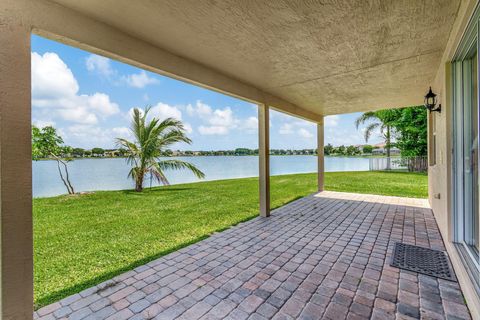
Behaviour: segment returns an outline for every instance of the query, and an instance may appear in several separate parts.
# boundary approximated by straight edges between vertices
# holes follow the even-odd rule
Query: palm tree
[[[374,131],[374,130],[379,129],[382,136],[385,142],[385,147],[387,154],[387,169],[391,168],[390,167],[390,157],[391,141],[393,128],[392,124],[395,119],[395,110],[381,110],[377,111],[372,111],[363,113],[360,117],[356,119],[355,124],[357,131],[361,124],[362,125],[367,123],[369,124],[365,127],[364,136],[366,143],[369,139]]]
[[[178,142],[184,142],[190,144],[191,140],[186,135],[182,122],[172,118],[168,118],[162,121],[156,118],[147,121],[150,106],[142,110],[135,108],[133,114],[131,125],[131,130],[135,139],[133,142],[121,138],[117,138],[117,145],[128,150],[127,162],[132,166],[129,175],[135,182],[135,190],[140,193],[143,189],[144,176],[148,173],[160,183],[167,186],[169,183],[164,173],[164,170],[171,169],[188,169],[194,173],[198,178],[202,178],[206,175],[191,163],[178,160],[159,160],[161,152],[171,145]]]

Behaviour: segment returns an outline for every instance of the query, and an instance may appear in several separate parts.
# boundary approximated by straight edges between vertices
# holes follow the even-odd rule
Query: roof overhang
[[[434,79],[461,1],[457,0],[408,1],[239,1],[235,0],[215,1],[200,0],[194,1],[165,0],[161,1],[98,0],[40,0],[34,3],[23,0],[18,0],[17,7],[27,6],[32,13],[32,23],[39,33],[69,43],[142,67],[245,99],[253,102],[266,103],[283,111],[314,121],[325,115],[398,107],[421,104],[425,92]]]

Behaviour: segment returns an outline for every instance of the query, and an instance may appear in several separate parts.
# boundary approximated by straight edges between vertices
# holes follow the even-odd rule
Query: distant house
[[[380,148],[373,149],[372,154],[375,155],[386,155],[387,151],[386,152],[386,148],[382,147],[378,147]],[[393,155],[400,155],[400,151],[398,148],[394,147],[390,148],[390,154]]]

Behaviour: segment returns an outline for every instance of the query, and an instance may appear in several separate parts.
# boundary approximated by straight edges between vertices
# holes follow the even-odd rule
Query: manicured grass
[[[33,203],[34,209],[34,250],[35,268],[34,279],[36,308],[45,305],[82,290],[153,259],[205,238],[214,232],[258,216],[258,178],[240,179],[196,183],[149,189],[142,193],[130,191],[110,191],[79,195],[35,199]],[[419,197],[427,197],[427,176],[420,174],[371,172],[326,173],[326,186],[327,190]],[[316,191],[316,174],[299,174],[271,177],[272,208],[277,207]]]
[[[338,172],[326,173],[325,180],[325,189],[332,191],[373,194],[384,195],[389,195],[405,197],[424,198],[428,198],[428,177],[426,173],[412,173],[404,172],[387,171],[383,172]]]

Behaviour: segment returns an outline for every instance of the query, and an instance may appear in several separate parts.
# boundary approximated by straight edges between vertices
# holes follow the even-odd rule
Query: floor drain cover
[[[434,250],[427,248],[416,246],[400,243],[395,244],[391,266],[416,272],[429,275],[435,277],[453,281],[455,281],[455,279],[446,255],[443,251]]]

